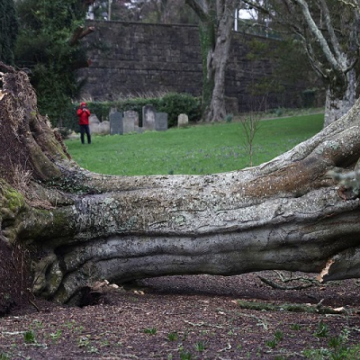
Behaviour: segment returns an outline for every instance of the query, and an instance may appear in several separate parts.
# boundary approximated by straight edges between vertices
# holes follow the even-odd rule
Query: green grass
[[[89,145],[82,145],[79,140],[69,140],[65,142],[72,157],[80,166],[94,172],[105,174],[124,175],[208,174],[224,172],[241,169],[249,165],[248,145],[246,141],[243,126],[239,121],[230,123],[225,123],[191,126],[184,128],[172,128],[164,132],[146,132],[142,134],[133,134],[106,136],[93,136],[93,143]],[[323,123],[323,114],[317,114],[262,121],[255,135],[253,164],[258,165],[270,160],[292,148],[297,144],[311,137],[322,129]]]

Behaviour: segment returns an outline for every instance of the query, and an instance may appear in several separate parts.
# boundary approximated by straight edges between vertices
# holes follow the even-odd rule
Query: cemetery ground
[[[268,271],[229,277],[201,275],[177,276],[144,279],[128,287],[114,288],[104,283],[100,285],[92,298],[94,305],[75,307],[59,305],[30,297],[20,306],[13,308],[11,314],[0,318],[0,359],[216,359],[360,359],[360,329],[359,282],[353,279],[325,284],[315,283],[313,275],[282,273]],[[287,282],[279,276],[305,277],[312,280]],[[259,276],[277,284],[278,289],[265,284]],[[298,286],[303,288],[288,290],[281,288]]]
[[[66,144],[73,159],[82,167],[94,172],[117,175],[138,175],[207,174],[218,173],[241,169],[250,165],[249,146],[242,123],[235,119],[231,123],[201,124],[193,125],[183,128],[171,128],[166,131],[148,131],[141,134],[133,133],[122,135],[93,136],[92,145],[82,145],[79,139],[67,140]],[[322,129],[324,116],[322,112],[314,114],[299,114],[291,117],[271,119],[270,121],[260,121],[258,125],[253,143],[253,165],[257,165],[268,161],[290,149],[299,143],[313,136]]]

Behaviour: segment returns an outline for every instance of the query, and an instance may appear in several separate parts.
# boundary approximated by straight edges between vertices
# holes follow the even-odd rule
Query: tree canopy
[[[18,21],[16,12],[14,2],[13,0],[2,0],[0,3],[0,60],[8,64],[14,64],[14,50],[16,42],[18,31]]]
[[[76,81],[75,70],[81,67],[88,66],[86,55],[86,51],[78,40],[74,41],[74,35],[79,27],[84,26],[86,7],[83,2],[76,0],[48,0],[39,2],[35,0],[20,0],[17,5],[21,26],[16,48],[16,62],[19,67],[28,69],[32,84],[37,89],[38,103],[41,112],[48,115],[54,125],[57,125],[71,103],[71,101],[78,93],[81,85]]]
[[[264,14],[274,24],[280,25],[294,35],[293,40],[298,46],[302,46],[309,59],[309,63],[326,87],[325,126],[342,116],[354,105],[359,93],[358,83],[359,71],[358,57],[359,53],[359,12],[356,3],[348,2],[327,0],[316,2],[302,0],[270,1],[265,2],[254,0],[245,0],[246,4]]]

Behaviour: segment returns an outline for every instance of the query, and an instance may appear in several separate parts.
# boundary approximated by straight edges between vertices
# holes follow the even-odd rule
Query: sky
[[[255,19],[256,17],[256,13],[253,9],[249,10],[242,9],[240,10],[239,11],[239,18],[244,19]]]

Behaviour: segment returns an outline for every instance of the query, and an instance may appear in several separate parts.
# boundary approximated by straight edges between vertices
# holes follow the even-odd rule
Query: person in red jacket
[[[79,119],[80,132],[81,136],[81,141],[83,145],[84,143],[84,135],[86,132],[87,137],[87,140],[88,144],[91,144],[91,137],[89,125],[89,118],[91,114],[85,102],[81,102],[79,109],[77,111],[77,115]]]

